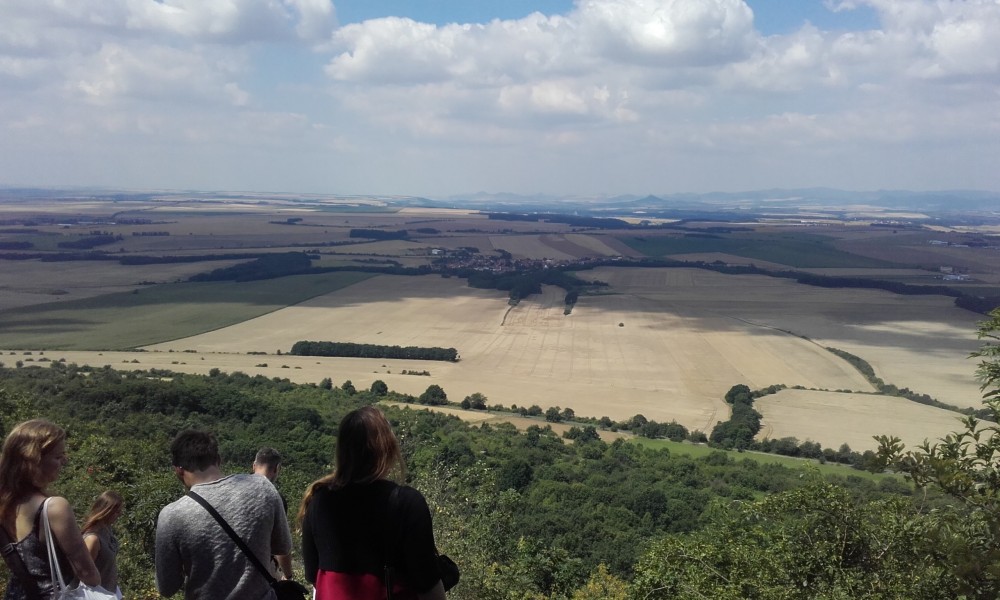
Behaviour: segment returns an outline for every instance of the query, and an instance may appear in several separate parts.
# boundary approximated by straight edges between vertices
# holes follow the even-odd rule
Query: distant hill
[[[682,193],[644,195],[589,196],[520,195],[505,193],[490,194],[485,192],[451,196],[441,200],[452,205],[489,210],[545,211],[570,210],[592,212],[622,210],[689,210],[721,212],[733,210],[765,211],[798,208],[806,206],[836,209],[861,205],[885,209],[916,211],[935,214],[978,213],[1000,216],[1000,192],[969,190],[950,190],[923,192],[899,190],[851,191],[826,188],[784,189],[782,188],[739,192]]]
[[[122,190],[92,187],[31,188],[0,185],[0,200],[7,202],[30,202],[41,199],[149,202],[178,200],[199,201],[243,201],[318,206],[353,204],[390,207],[461,208],[500,212],[573,214],[604,217],[649,215],[662,218],[725,219],[735,215],[741,220],[766,215],[785,214],[792,215],[803,210],[846,211],[866,207],[885,210],[918,212],[938,218],[972,217],[1000,219],[1000,192],[977,190],[914,191],[902,190],[849,191],[830,188],[780,188],[734,192],[623,194],[570,195],[494,193],[482,191],[435,198],[395,195],[300,194],[279,192],[167,190]]]

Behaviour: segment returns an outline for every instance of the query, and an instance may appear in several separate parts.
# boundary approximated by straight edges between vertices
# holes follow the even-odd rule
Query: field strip
[[[25,349],[127,349],[222,329],[345,287],[373,276],[367,273],[345,272],[285,277],[280,286],[269,280],[240,283],[230,282],[191,282],[145,287],[128,293],[110,294],[72,301],[16,309],[0,313],[0,347]]]
[[[790,389],[760,398],[755,402],[755,407],[763,416],[764,432],[772,439],[794,437],[801,441],[811,440],[836,450],[842,442],[849,444],[852,449],[861,450],[875,448],[874,435],[896,435],[911,449],[925,440],[936,441],[948,433],[961,429],[961,415],[954,412],[915,403],[902,398],[872,394],[845,393]]]

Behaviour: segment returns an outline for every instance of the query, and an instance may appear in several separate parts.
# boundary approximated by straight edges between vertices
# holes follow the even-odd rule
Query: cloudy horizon
[[[0,185],[246,190],[350,194],[392,194],[437,197],[481,191],[527,194],[654,194],[815,187],[847,189],[1000,189],[1000,35],[1000,0],[801,0],[556,0],[461,3],[427,1],[227,0],[5,0],[0,9],[0,155]]]

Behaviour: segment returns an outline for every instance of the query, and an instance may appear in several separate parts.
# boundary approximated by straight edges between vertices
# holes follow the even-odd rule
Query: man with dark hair
[[[280,454],[276,449],[269,447],[263,447],[256,453],[254,461],[253,468],[255,473],[266,477],[273,482],[277,477],[281,468],[282,458]]]
[[[256,454],[252,468],[253,473],[264,477],[274,484],[281,470],[282,457],[278,451],[270,447],[263,447]],[[275,574],[277,578],[293,579],[293,571],[291,554],[273,556],[274,563],[280,572]],[[279,493],[283,507],[287,515],[288,506],[284,495]]]
[[[162,596],[170,596],[183,589],[186,600],[274,600],[275,594],[265,578],[212,516],[192,498],[185,496],[161,509],[157,522],[155,546],[156,585]],[[266,564],[269,556],[288,554],[292,545],[285,512],[276,489],[267,479],[249,474],[223,475],[217,441],[212,434],[186,429],[177,435],[170,447],[174,473],[186,488],[198,494],[217,510],[261,562]]]

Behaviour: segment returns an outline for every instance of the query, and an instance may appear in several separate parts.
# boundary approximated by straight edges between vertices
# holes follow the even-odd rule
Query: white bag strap
[[[42,507],[42,526],[46,540],[53,589],[61,593],[65,591],[67,587],[62,575],[54,538],[51,529],[48,516],[48,505],[50,498],[46,498]]]

